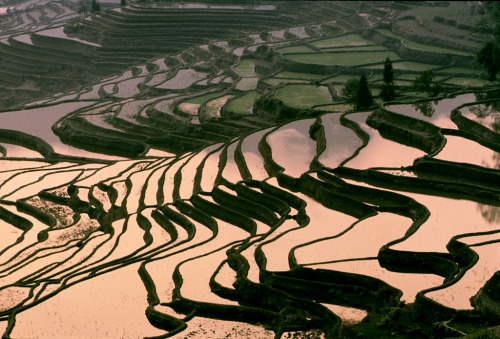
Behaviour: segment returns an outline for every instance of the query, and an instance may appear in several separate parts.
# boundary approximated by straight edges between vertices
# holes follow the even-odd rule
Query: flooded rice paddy
[[[450,322],[484,318],[479,304],[489,290],[484,286],[499,271],[500,209],[499,100],[489,92],[457,93],[441,98],[389,103],[365,112],[345,113],[351,108],[339,100],[340,86],[354,76],[342,73],[337,66],[370,70],[373,83],[380,79],[382,63],[372,64],[372,58],[400,57],[361,34],[349,33],[344,16],[318,24],[284,15],[276,27],[265,22],[291,4],[218,6],[195,3],[151,5],[157,13],[188,12],[201,21],[230,13],[237,27],[246,25],[239,15],[250,16],[262,34],[239,32],[227,39],[218,35],[205,39],[194,23],[189,35],[198,46],[170,41],[171,55],[152,51],[147,38],[131,59],[117,36],[139,36],[145,22],[133,20],[136,32],[119,25],[120,20],[149,13],[134,4],[80,20],[82,33],[68,31],[57,21],[77,15],[71,8],[35,0],[0,8],[0,21],[9,23],[9,30],[0,31],[1,53],[36,48],[59,40],[69,42],[64,48],[92,51],[96,67],[121,69],[101,77],[81,67],[77,70],[90,78],[67,91],[62,85],[31,100],[0,112],[0,330],[6,338],[113,338],[122,337],[225,338],[338,337],[354,328],[374,327],[391,334],[391,326],[408,326],[397,333],[418,334],[422,323],[443,336],[470,331]],[[271,119],[253,105],[264,93],[301,112],[301,119]],[[463,67],[447,68],[456,78],[441,74],[436,79],[458,84],[482,84],[482,79],[467,78]],[[430,66],[411,60],[395,63],[403,82],[415,77],[414,72]],[[320,2],[308,3],[325,17],[345,9]],[[46,85],[32,80],[8,87],[33,93]],[[374,15],[361,12],[357,17],[373,25]],[[301,62],[312,61],[317,72],[310,73]],[[69,70],[64,81],[78,80]],[[33,72],[33,64],[19,63]],[[69,54],[78,62],[82,62],[74,51]],[[110,20],[109,30],[99,31]],[[411,313],[411,326],[404,319]]]
[[[498,269],[498,233],[488,236],[486,244],[480,235],[499,229],[495,204],[418,192],[406,187],[388,189],[428,209],[429,215],[416,230],[415,220],[402,213],[375,211],[375,201],[365,207],[373,212],[359,212],[335,196],[368,202],[357,186],[386,192],[373,182],[337,169],[371,170],[399,178],[398,169],[409,166],[425,152],[382,137],[377,130],[366,124],[368,113],[327,113],[316,119],[300,120],[249,134],[240,141],[210,146],[202,151],[174,158],[152,157],[148,159],[101,164],[50,166],[29,162],[3,161],[0,188],[2,202],[14,203],[35,197],[55,203],[52,208],[32,214],[3,205],[1,258],[3,315],[17,309],[16,325],[11,333],[13,337],[48,336],[156,336],[165,332],[151,326],[145,308],[183,321],[174,300],[219,308],[238,307],[238,303],[224,296],[247,279],[258,285],[260,274],[281,276],[298,268],[339,272],[365,276],[383,281],[401,291],[401,300],[411,304],[419,293],[431,289],[424,297],[450,308],[472,309],[469,300]],[[378,258],[383,249],[415,253],[447,253],[450,239],[464,234],[480,259],[451,285],[444,285],[444,277],[435,274],[399,271],[381,266]],[[447,142],[434,158],[459,164],[466,163],[498,169],[498,163],[492,163],[497,153],[471,140],[456,136],[446,136]],[[2,113],[3,126],[35,135],[59,148],[49,126],[72,110],[89,105],[68,103],[47,108],[18,111],[23,116],[42,114],[55,116],[36,126],[11,119],[9,113]],[[441,128],[451,128],[450,110],[473,99],[469,94],[433,103],[437,115],[430,122]],[[328,302],[323,304],[347,323],[357,323],[368,314],[362,308]],[[391,111],[418,119],[429,119],[419,115],[411,104],[386,107]],[[69,219],[58,229],[40,215]],[[311,138],[311,125],[321,124],[324,137]],[[23,226],[13,226],[5,213],[21,218]],[[55,329],[42,314],[68,325]],[[239,257],[249,270],[239,269],[231,262]],[[162,304],[147,304],[155,285],[154,294]],[[315,158],[323,167],[314,169],[310,166]],[[63,215],[53,214],[56,207],[64,208]],[[337,174],[333,187],[329,172]],[[22,157],[40,157],[27,151]],[[9,145],[7,156],[16,149]],[[230,252],[239,255],[231,260]]]

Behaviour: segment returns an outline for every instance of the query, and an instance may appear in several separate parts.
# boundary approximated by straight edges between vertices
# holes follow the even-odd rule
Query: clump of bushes
[[[268,121],[275,122],[279,122],[296,119],[308,115],[309,110],[300,109],[288,106],[281,100],[274,98],[270,98],[263,96],[254,102],[253,109],[253,113],[257,114],[261,118]]]
[[[373,104],[373,97],[369,88],[368,83],[366,78],[363,74],[359,80],[355,79],[351,79],[347,81],[344,87],[341,92],[341,96],[345,99],[346,103],[353,104],[356,110],[360,110],[368,108]]]
[[[440,93],[442,89],[439,83],[434,82],[435,76],[431,70],[426,70],[412,82],[412,86],[415,91],[422,92],[426,92],[431,97],[435,97]]]

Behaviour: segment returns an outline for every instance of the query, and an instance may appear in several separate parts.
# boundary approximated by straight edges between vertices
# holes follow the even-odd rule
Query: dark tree
[[[486,69],[487,75],[489,81],[495,81],[497,73],[500,69],[500,54],[499,45],[493,42],[494,41],[490,41],[485,43],[477,53],[476,56],[476,60],[478,64]]]
[[[389,101],[393,100],[396,96],[395,90],[394,87],[394,72],[393,68],[392,63],[389,57],[387,57],[384,63],[384,67],[383,78],[384,84],[379,94],[381,98],[385,101]]]
[[[379,94],[381,98],[385,101],[389,101],[393,100],[396,96],[395,90],[393,85],[390,85],[384,84]]]
[[[365,109],[369,107],[373,104],[373,98],[370,90],[368,86],[368,83],[366,78],[363,74],[360,78],[358,88],[357,98],[356,103],[356,109]]]
[[[126,0],[121,0],[120,5],[122,6],[126,6],[127,4]]]
[[[415,91],[422,92],[427,92],[429,96],[437,96],[441,90],[441,86],[437,83],[433,82],[435,77],[431,70],[426,70],[412,82],[412,86]]]
[[[81,0],[80,0],[78,9],[78,13],[83,16],[85,16],[89,14],[91,9],[90,10],[90,6],[85,1]]]
[[[435,77],[432,71],[430,70],[426,70],[412,82],[412,86],[414,90],[422,92],[427,91],[433,82]]]
[[[91,9],[92,13],[100,12],[100,5],[96,0],[92,0]]]
[[[393,68],[392,63],[389,57],[387,57],[384,63],[384,69],[383,76],[383,80],[386,85],[393,85],[394,76],[394,72]]]
[[[356,79],[349,79],[344,86],[344,87],[341,92],[342,97],[346,102],[347,103],[351,104],[355,104],[357,100],[358,92],[359,81]]]
[[[495,81],[497,77],[497,74],[500,70],[500,3],[492,1],[486,1],[481,3],[485,10],[486,16],[476,22],[475,31],[483,36],[487,40],[476,54],[476,61],[478,65],[486,69],[487,75],[489,81]]]

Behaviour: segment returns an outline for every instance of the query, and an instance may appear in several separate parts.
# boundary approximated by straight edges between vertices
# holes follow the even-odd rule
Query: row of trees
[[[373,97],[369,88],[366,77],[363,75],[358,79],[351,79],[347,81],[341,92],[341,95],[346,102],[353,105],[356,110],[366,109],[373,105]],[[439,83],[435,82],[435,76],[431,70],[425,71],[412,82],[412,89],[418,92],[425,92],[431,97],[435,97],[440,93],[442,89]],[[383,82],[379,95],[384,101],[390,101],[396,99],[396,91],[394,83],[394,71],[392,63],[389,57],[387,57],[384,63]]]
[[[496,81],[498,73],[500,72],[500,2],[486,1],[481,4],[484,9],[486,14],[483,18],[476,22],[475,31],[487,40],[482,46],[476,54],[476,64],[485,69],[489,81]],[[365,109],[369,107],[373,104],[373,98],[368,85],[366,77],[363,75],[358,79],[352,79],[347,82],[342,90],[341,95],[347,103],[353,104],[355,109]],[[431,70],[425,71],[412,82],[412,86],[413,90],[426,93],[431,97],[435,97],[442,91],[442,87],[435,80],[435,76]],[[392,64],[389,58],[385,59],[384,66],[383,79],[384,83],[380,91],[379,96],[385,101],[392,101],[396,96],[396,92],[394,82],[394,72]]]
[[[88,1],[82,0],[81,0],[79,4],[79,8],[78,11],[80,15],[87,15],[90,13],[95,13],[100,12],[101,8],[99,2],[96,0],[92,0],[91,4],[89,6]],[[121,0],[120,3],[121,6],[126,6],[127,4],[127,0]]]
[[[497,74],[500,70],[500,5],[498,2],[490,1],[484,1],[481,5],[485,7],[486,16],[476,22],[475,31],[487,39],[487,40],[482,46],[476,55],[476,60],[479,66],[485,68],[489,81],[495,81],[497,78]]]
[[[373,97],[369,88],[366,77],[362,75],[359,80],[353,79],[348,80],[343,89],[341,94],[347,103],[353,104],[355,109],[359,110],[369,108],[373,103]],[[381,89],[380,96],[384,101],[388,101],[393,100],[396,96],[394,85],[394,72],[391,60],[387,57],[384,63],[384,67],[383,78],[384,84]]]

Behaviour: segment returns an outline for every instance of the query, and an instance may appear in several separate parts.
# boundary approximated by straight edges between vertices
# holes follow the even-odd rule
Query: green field
[[[449,68],[447,68],[439,70],[439,72],[447,73],[460,74],[475,74],[479,75],[481,72],[480,70],[476,69],[471,67],[471,68],[451,67]]]
[[[301,63],[334,66],[355,66],[378,62],[382,62],[388,57],[393,61],[399,60],[399,56],[392,52],[389,51],[385,52],[368,52],[350,53],[346,52],[336,53],[301,54],[286,55],[285,59]],[[383,64],[380,65],[383,69]]]
[[[307,73],[294,72],[286,71],[282,71],[274,76],[274,78],[283,78],[296,79],[313,80],[317,80],[325,78],[325,76],[323,75]]]
[[[344,113],[352,109],[352,105],[346,104],[333,104],[331,105],[318,107],[317,109],[322,111]]]
[[[282,100],[286,104],[298,108],[308,108],[314,105],[323,104],[327,104],[332,102],[331,96],[326,87],[322,86],[317,86],[301,84],[291,84],[278,89],[275,98]]]
[[[301,83],[310,82],[307,80],[297,79],[293,79],[273,78],[267,78],[263,81],[266,83],[273,86],[280,86],[289,83]]]
[[[378,73],[377,73],[375,74],[374,74],[370,77],[368,79],[369,82],[375,82],[383,79],[383,75]]]
[[[236,89],[244,91],[249,90],[255,89],[257,86],[257,85],[259,78],[255,78],[257,77],[253,78],[243,78],[239,81],[238,82],[236,86]]]
[[[401,40],[407,47],[413,49],[417,50],[424,51],[439,53],[446,53],[460,55],[470,56],[473,54],[469,53],[455,50],[447,48],[432,46],[418,43],[401,37],[396,35],[389,30],[385,29],[377,29],[377,31],[387,36]]]
[[[234,70],[243,77],[254,77],[256,76],[255,71],[255,64],[257,60],[253,59],[242,59],[241,61],[238,65],[234,67]]]
[[[314,53],[316,52],[312,49],[304,45],[298,45],[296,46],[291,46],[278,49],[277,48],[277,52],[284,54],[295,53]]]
[[[361,36],[357,34],[346,34],[346,35],[330,38],[313,41],[311,44],[319,48],[325,48],[345,46],[354,46],[373,45],[373,42],[365,39]]]
[[[261,96],[258,92],[254,91],[250,91],[243,94],[243,95],[232,100],[227,103],[226,108],[229,111],[233,112],[237,114],[248,114],[252,112],[253,104],[255,100]]]
[[[329,78],[324,81],[324,83],[339,82],[344,83],[351,79],[359,79],[359,76],[357,75],[344,74],[340,74],[333,77]]]
[[[389,37],[400,39],[399,37],[392,33],[393,32],[387,29],[377,29],[375,30]]]
[[[424,71],[430,69],[434,69],[440,67],[439,65],[424,64],[410,61],[404,61],[400,62],[395,62],[392,67],[396,70],[420,71]],[[373,69],[382,69],[384,68],[384,64],[382,62],[381,64],[369,66],[364,67],[364,68]]]
[[[431,52],[440,53],[446,53],[460,55],[468,56],[472,56],[474,54],[458,51],[451,49],[440,47],[425,45],[410,41],[405,39],[404,43],[407,47],[418,50]]]
[[[401,74],[395,77],[396,80],[401,80],[412,81],[420,74],[406,73],[405,74]],[[438,76],[440,75],[434,77],[435,82],[436,81],[440,81],[448,77],[449,76]]]
[[[449,84],[463,86],[467,86],[467,87],[471,86],[473,87],[482,86],[488,83],[488,81],[482,79],[476,78],[475,78],[454,77],[453,77],[443,82]]]
[[[375,45],[368,45],[364,46],[344,47],[335,47],[322,49],[323,51],[328,52],[353,52],[374,51],[387,51],[387,49],[381,46]]]

